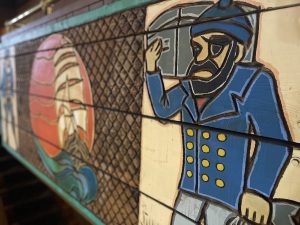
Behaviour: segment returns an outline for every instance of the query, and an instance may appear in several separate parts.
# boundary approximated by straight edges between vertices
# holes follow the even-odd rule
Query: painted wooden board
[[[177,31],[169,30],[151,33],[146,39],[150,47],[145,47],[146,55],[146,72],[148,62],[157,60],[156,64],[163,76],[161,81],[156,73],[151,71],[144,87],[143,114],[156,115],[162,118],[162,122],[150,121],[146,118],[142,120],[142,148],[141,189],[178,211],[170,210],[152,199],[142,196],[140,200],[140,224],[195,224],[199,221],[203,224],[225,224],[233,215],[229,216],[223,208],[231,204],[225,202],[216,188],[224,185],[219,179],[211,178],[205,168],[216,167],[211,176],[220,176],[218,169],[226,171],[219,162],[211,163],[211,160],[220,160],[218,154],[220,143],[219,135],[214,132],[207,130],[205,121],[201,123],[201,114],[205,114],[206,108],[193,118],[193,106],[187,104],[187,98],[183,99],[193,84],[180,80],[188,74],[188,67],[193,60],[193,54],[191,50],[189,29],[183,28]],[[254,65],[253,61],[261,63],[272,71],[274,89],[273,96],[278,95],[277,104],[281,109],[276,112],[281,113],[285,125],[283,130],[292,135],[280,138],[272,135],[260,135],[284,140],[298,142],[297,113],[293,109],[297,108],[298,103],[295,90],[298,71],[297,57],[289,58],[290,52],[294,57],[299,51],[299,33],[294,29],[299,26],[298,16],[300,8],[261,13],[260,17],[252,18],[252,26],[256,33],[257,46],[249,47],[244,57],[244,66],[249,69]],[[273,188],[274,196],[272,201],[273,219],[273,223],[291,224],[296,223],[279,212],[285,204],[294,214],[297,210],[293,207],[300,201],[299,182],[295,178],[299,172],[299,149],[294,147],[289,154],[292,158],[284,160],[287,167],[281,170],[282,176],[278,175],[278,184]],[[192,16],[196,17],[211,6],[197,1],[166,1],[147,8],[146,26],[149,30],[178,25],[178,18],[189,20]],[[240,114],[250,112],[241,108],[246,105],[241,98],[237,110],[238,114],[225,115],[230,111],[227,106],[227,98],[222,98],[210,112],[217,111],[224,116],[215,117],[215,120],[224,120],[223,126],[215,122],[212,126],[240,132],[239,127],[243,121],[234,119]],[[271,116],[274,112],[268,101],[263,103],[264,96],[268,94],[268,87],[261,83],[261,95],[256,97],[254,105],[259,117],[264,118],[267,128],[273,131],[276,123]],[[202,98],[213,98],[200,91],[192,93],[196,107],[201,107]],[[258,164],[260,156],[255,154],[255,142],[249,140],[248,152]],[[147,61],[147,48],[150,53],[151,43],[155,42],[156,38],[162,38],[162,44],[156,42],[152,48],[158,50],[156,54],[150,55]],[[274,6],[270,1],[258,2],[252,2],[246,7],[266,7],[270,3]],[[274,149],[271,144],[267,149],[274,150],[273,155],[264,163],[265,171],[268,164],[272,164],[276,158]],[[243,201],[247,202],[247,198],[240,197],[233,208],[242,211]],[[167,122],[163,123],[165,119],[187,122],[181,127]],[[251,188],[251,182],[244,180],[242,196]],[[231,174],[230,182],[234,183],[236,173],[243,172],[243,167],[237,168]],[[237,94],[235,87],[227,83],[226,87],[231,94]],[[195,49],[194,55],[200,54],[204,43],[202,39],[199,44],[200,50]],[[262,171],[262,183],[271,178]],[[195,30],[208,29],[204,21],[203,27],[195,25]],[[233,193],[234,188],[224,191],[226,196]],[[247,161],[246,167],[254,169],[256,166]],[[238,139],[231,148],[243,149],[238,147]],[[163,82],[164,91],[160,92],[160,81]],[[247,76],[244,70],[239,79],[243,79]],[[189,125],[190,123],[200,124],[198,128]],[[259,107],[260,102],[267,107],[263,109]],[[232,159],[232,168],[238,161]],[[239,219],[235,218],[230,224],[235,224]],[[216,199],[221,204],[215,208]],[[221,99],[223,92],[215,97]],[[250,129],[249,134],[258,133]],[[208,205],[202,210],[204,201]],[[219,28],[224,31],[225,23]],[[267,143],[260,142],[260,147]],[[264,207],[259,211],[266,212]],[[192,167],[196,164],[200,169]],[[213,158],[207,160],[210,154]],[[285,38],[292,38],[288,42]],[[265,128],[261,127],[259,133]],[[289,203],[294,206],[289,208]],[[250,212],[251,207],[248,202]]]
[[[138,113],[141,109],[142,98],[143,72],[143,36],[134,37],[86,46],[71,47],[73,43],[81,43],[86,37],[90,40],[103,35],[109,38],[130,34],[143,31],[145,11],[144,7],[123,12],[76,28],[72,30],[65,30],[60,34],[56,34],[22,43],[15,46],[15,58],[9,57],[17,62],[14,93],[18,93],[17,103],[19,123],[14,126],[19,130],[18,134],[20,139],[19,148],[5,145],[10,150],[17,149],[18,159],[23,159],[25,163],[32,165],[31,169],[35,168],[38,176],[43,175],[46,181],[55,187],[59,187],[76,207],[96,224],[133,224],[138,224],[139,196],[140,146],[141,118],[119,112],[113,112],[98,108],[93,105],[103,105],[107,107],[120,108],[124,111],[134,110]],[[54,46],[63,47],[56,51],[40,51]],[[30,92],[47,95],[47,97],[39,98]],[[9,121],[9,125],[13,127],[13,121]],[[56,102],[55,97],[63,99]],[[70,44],[71,48],[62,48]],[[5,117],[1,117],[1,121],[6,121]],[[122,88],[121,93],[116,87]],[[127,21],[135,22],[130,25]]]
[[[10,152],[60,193],[96,224],[170,224],[174,225],[191,224],[235,224],[241,221],[252,221],[262,224],[299,224],[300,184],[298,180],[300,161],[300,135],[298,127],[298,90],[299,22],[300,8],[294,0],[279,2],[274,0],[233,2],[228,0],[210,2],[190,0],[172,0],[133,9],[124,10],[150,1],[116,2],[87,14],[80,15],[49,27],[39,29],[15,38],[3,44],[0,57],[1,79],[1,120],[4,144]]]
[[[298,117],[295,109],[298,107],[297,102],[291,100],[297,91],[297,88],[293,86],[294,83],[289,82],[293,78],[284,78],[287,76],[296,76],[297,72],[297,56],[291,60],[287,57],[282,57],[283,52],[288,52],[293,55],[297,54],[298,50],[298,46],[289,49],[287,45],[291,46],[289,41],[281,38],[279,41],[283,42],[281,45],[271,39],[282,35],[277,25],[281,23],[288,33],[291,40],[297,41],[298,36],[296,27],[298,23],[296,19],[292,16],[298,13],[299,7],[294,8],[263,12],[259,18],[249,15],[250,18],[258,21],[253,21],[253,31],[255,35],[259,35],[255,38],[252,38],[251,43],[242,62],[250,62],[262,63],[264,66],[253,66],[252,70],[259,69],[266,70],[270,80],[268,82],[273,86],[271,94],[277,96],[271,97],[272,101],[276,102],[276,108],[273,109],[269,106],[261,107],[255,105],[255,112],[262,117],[261,120],[265,120],[264,115],[277,114],[283,124],[280,129],[285,129],[284,133],[280,134],[269,132],[265,132],[257,133],[258,135],[293,142],[299,142],[298,125]],[[189,39],[188,34],[189,27],[183,27],[179,36],[183,40],[178,48],[183,50],[182,54],[178,53],[181,62],[181,66],[177,66],[177,73],[182,77],[186,77],[186,71],[190,63],[192,51],[189,45]],[[95,36],[93,27],[86,25],[82,30],[84,31],[82,37],[77,37],[72,40],[79,48],[83,48],[87,46],[90,48],[97,48],[99,44],[92,43],[90,44],[83,44],[85,40],[95,41],[100,38],[108,38],[105,36]],[[239,132],[247,133],[245,129],[227,124],[220,126],[216,124],[208,123],[216,117],[223,116],[220,109],[211,114],[209,111],[200,118],[198,123],[208,126],[216,127]],[[239,102],[244,103],[247,96],[243,96],[245,93],[242,86],[235,95],[233,99],[227,99],[229,105],[222,105],[221,107],[227,107],[226,114],[234,114],[239,112]],[[170,31],[162,32],[161,35],[166,35],[165,41],[171,40],[173,45],[174,38],[174,28]],[[164,64],[168,57],[174,57],[170,54],[177,48],[173,46],[173,50],[162,54],[160,61]],[[275,24],[272,23],[273,29],[263,29],[264,24],[271,24],[270,21],[276,21],[282,17],[286,18]],[[255,6],[246,10],[257,10],[257,7],[264,7],[258,2]],[[164,75],[174,75],[175,66],[173,70],[167,71]],[[287,10],[292,12],[290,17],[283,17]],[[99,41],[115,45],[116,41],[108,41]],[[159,32],[148,37],[153,36],[148,42],[160,34]],[[160,5],[155,5],[152,11],[159,12],[156,8]],[[170,3],[166,3],[162,7],[171,7]],[[257,104],[264,105],[264,101],[257,101]],[[238,98],[243,98],[243,101],[238,101]],[[146,29],[149,24],[146,20]],[[43,96],[49,97],[45,92]],[[151,29],[157,29],[154,25]],[[183,62],[181,58],[186,58]],[[254,87],[249,84],[250,88]],[[269,131],[274,129],[268,128]],[[268,3],[265,7],[269,7]],[[272,51],[268,51],[271,47]],[[173,6],[176,3],[172,2]],[[93,67],[93,65],[89,66],[86,67]],[[161,72],[164,72],[164,67]],[[271,113],[275,110],[277,112]]]

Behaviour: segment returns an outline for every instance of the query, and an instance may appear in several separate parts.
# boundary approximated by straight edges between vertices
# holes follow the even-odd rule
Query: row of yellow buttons
[[[220,163],[217,163],[216,166],[217,170],[220,171],[224,171],[225,167],[224,164]],[[205,159],[201,161],[202,166],[207,168],[208,167],[210,166],[210,162],[207,160]],[[186,159],[189,164],[190,164],[194,162],[194,158],[191,156],[187,156],[187,158]]]
[[[217,152],[218,155],[222,157],[224,157],[226,153],[226,151],[224,149],[220,148],[219,148]],[[202,147],[201,148],[204,153],[209,153],[210,151],[210,149],[208,145],[202,145]],[[187,141],[186,146],[188,150],[192,150],[194,146],[193,142],[188,142]]]
[[[215,184],[217,185],[215,186],[221,187],[221,188],[225,186],[225,185],[224,181],[220,179],[216,179]],[[208,182],[209,180],[209,176],[205,174],[204,173],[201,177],[204,182]]]
[[[222,142],[226,140],[227,138],[228,137],[224,134],[222,133],[220,133],[217,135],[217,139]],[[202,137],[205,139],[209,139],[210,137],[210,133],[206,131],[202,132]],[[187,135],[191,137],[194,136],[194,130],[192,129],[187,129],[186,131]]]
[[[204,159],[201,161],[202,166],[206,168],[210,166],[210,162],[208,160]],[[220,171],[224,171],[225,167],[224,164],[220,163],[217,163],[216,166],[217,170]]]
[[[219,148],[217,151],[218,156],[223,157],[225,156],[226,152],[223,148]],[[201,148],[202,152],[207,153],[211,152],[210,151],[210,150],[209,146],[204,144]]]
[[[217,186],[221,188],[225,186],[225,182],[221,179],[216,179],[215,183],[216,185]],[[204,173],[201,177],[204,182],[208,182],[209,180],[209,176],[205,174]],[[188,170],[187,172],[187,176],[190,177],[192,177],[193,174],[192,171]]]

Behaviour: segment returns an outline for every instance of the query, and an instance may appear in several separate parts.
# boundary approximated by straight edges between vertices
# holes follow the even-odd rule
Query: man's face
[[[194,64],[192,72],[192,76],[199,78],[202,80],[210,80],[225,64],[228,54],[231,44],[232,46],[233,39],[229,36],[223,33],[217,32],[209,32],[193,37],[191,41],[191,45],[193,50],[194,60]],[[239,53],[243,52],[241,50],[243,46],[238,44],[239,51],[235,58],[239,60],[242,57],[238,57]]]

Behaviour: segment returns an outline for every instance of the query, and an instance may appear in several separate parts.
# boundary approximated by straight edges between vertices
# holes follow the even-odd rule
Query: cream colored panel
[[[284,111],[294,142],[300,142],[300,114],[298,112],[300,108],[300,101],[297,100],[300,98],[300,89],[299,82],[300,72],[299,68],[300,48],[300,7],[290,8],[261,13],[260,22],[258,43],[256,55],[257,55],[257,60],[262,63],[274,73],[276,78],[280,96]],[[160,14],[164,11],[179,4],[198,2],[202,2],[193,0],[173,1],[167,1],[148,7],[146,22],[146,27]],[[300,2],[292,0],[286,1],[269,0],[267,1],[248,1],[244,0],[243,2],[251,3],[264,8],[291,4]]]
[[[59,99],[58,101],[55,101],[59,104],[57,105],[65,103],[59,100],[76,100],[82,103],[84,102],[83,87],[83,83],[82,81],[73,85],[69,85],[63,84],[66,85],[65,88],[60,90],[57,92],[56,93],[56,98]]]
[[[183,149],[182,151],[182,145],[181,126],[173,124],[163,124],[155,120],[143,118],[142,123],[141,163],[140,186],[140,190],[172,207],[174,204],[177,194],[177,188],[181,174]],[[157,217],[158,224],[168,224],[171,213],[166,207],[154,202],[148,198],[140,197],[140,210],[139,221],[141,225],[145,214],[142,213],[146,211],[149,220],[153,220]],[[153,115],[153,112],[146,87],[144,84],[143,103],[142,114]],[[178,82],[175,80],[166,80],[164,83],[166,88],[174,85]],[[180,120],[180,114],[171,119]]]
[[[163,1],[159,3],[155,4],[152,5],[148,7],[147,12],[145,25],[146,29],[156,17],[166,10],[180,4],[184,4],[198,2],[208,2],[204,0],[203,1],[199,0],[166,0],[168,1]],[[260,6],[265,9],[265,8],[274,7],[287,6],[292,4],[296,4],[300,3],[299,0],[287,0],[283,1],[277,0],[241,0],[238,2],[243,2],[255,5]],[[210,2],[219,2],[216,0],[214,0]],[[285,11],[289,9],[286,9],[282,11]]]
[[[300,173],[300,149],[294,149],[293,156],[287,168],[280,181],[275,193],[274,198],[284,199],[288,199],[293,201],[300,202],[300,181],[299,177]]]
[[[170,224],[172,214],[172,210],[171,210],[157,202],[143,195],[142,194],[140,198],[139,215],[139,225],[165,225]],[[156,215],[164,215],[162,216],[154,216]]]
[[[274,72],[276,77],[284,113],[290,129],[293,141],[300,142],[300,117],[299,113],[300,105],[300,88],[299,84],[300,72],[299,68],[300,50],[300,7],[290,8],[291,9],[280,10],[261,14],[260,31],[257,57],[258,55],[258,61],[262,62]],[[293,158],[286,169],[275,193],[275,198],[282,198],[300,202],[300,180],[295,177],[299,177],[300,171],[300,167]],[[294,149],[293,153],[293,157],[300,157],[300,149]]]
[[[263,13],[261,16],[260,31],[258,47],[258,60],[263,63],[275,73],[285,116],[287,118],[294,141],[300,142],[300,116],[299,112],[300,106],[300,88],[299,84],[300,72],[299,66],[300,52],[300,7],[290,9],[274,11],[270,13]]]
[[[202,2],[198,0],[167,0],[169,1],[164,1],[160,3],[156,4],[153,5],[148,7],[147,12],[145,24],[145,28],[147,29],[153,20],[163,12],[166,10],[171,8],[177,5],[182,4],[198,2]]]
[[[300,54],[300,7],[293,8],[262,13],[260,18],[259,37],[256,55],[258,61],[262,63],[268,68],[272,70],[275,75],[282,104],[285,116],[292,134],[293,141],[300,142],[300,116],[298,112],[300,108],[299,64]],[[160,200],[173,208],[176,196],[182,167],[182,143],[181,130],[180,126],[172,124],[163,124],[154,120],[146,119],[142,119],[142,148],[140,186],[141,190],[154,198]],[[300,165],[296,159],[300,157],[300,150],[294,148],[293,157],[283,175],[275,192],[274,198],[286,199],[300,202],[300,182],[298,178],[300,173]],[[172,212],[165,207],[142,195],[140,201],[140,207],[139,224],[170,224],[170,220]],[[148,7],[146,21],[146,29],[156,17],[164,11],[179,4],[198,2],[193,0],[169,0]],[[245,2],[259,6],[263,8],[274,7],[296,3],[300,0],[289,0],[285,1],[271,0],[249,1],[243,0]],[[145,115],[153,115],[151,104],[148,95],[146,86],[144,86],[143,106],[142,110]],[[175,81],[164,80],[164,85],[169,88],[177,83]],[[177,117],[172,119],[180,120],[179,114]]]

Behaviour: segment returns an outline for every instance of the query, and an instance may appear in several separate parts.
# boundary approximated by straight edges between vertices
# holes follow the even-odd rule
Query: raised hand
[[[156,71],[157,67],[156,65],[159,58],[161,54],[162,50],[162,40],[159,38],[158,38],[150,44],[147,49],[146,52],[145,56],[146,60],[146,66],[147,72],[152,72]]]

